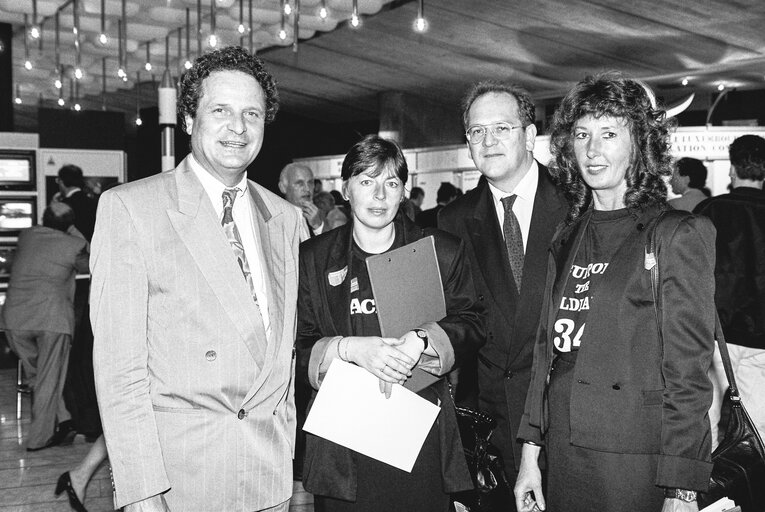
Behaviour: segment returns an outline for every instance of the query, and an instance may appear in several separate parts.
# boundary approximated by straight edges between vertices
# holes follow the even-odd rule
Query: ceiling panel
[[[482,79],[507,79],[527,87],[538,100],[560,97],[570,86],[588,73],[614,69],[645,80],[661,90],[678,89],[683,78],[689,77],[688,91],[713,91],[721,84],[742,89],[765,88],[765,1],[759,0],[538,0],[530,2],[515,0],[425,0],[425,15],[430,27],[423,35],[412,31],[418,2],[410,0],[358,0],[363,22],[357,30],[349,26],[353,0],[327,0],[330,17],[325,21],[317,15],[322,0],[301,0],[301,37],[296,54],[292,49],[293,17],[286,18],[287,40],[277,37],[281,27],[280,0],[253,0],[253,27],[258,52],[270,66],[282,92],[283,110],[331,122],[351,122],[377,118],[378,93],[399,90],[453,107],[471,82]],[[113,78],[117,66],[114,46],[105,48],[96,41],[100,27],[100,0],[85,0],[82,60],[90,77],[80,88],[99,102],[101,58],[108,57],[107,107],[131,109],[129,97],[150,40],[155,84],[164,68],[165,38],[169,33],[169,62],[174,75],[185,59],[185,14],[188,7],[192,24],[190,49],[197,52],[196,0],[130,0],[128,4],[129,80],[125,83]],[[31,0],[0,0],[0,21],[16,24],[14,80],[33,98],[42,92],[48,101],[56,98],[44,71],[25,72],[20,14],[31,11]],[[225,41],[238,42],[239,0],[218,0],[218,23]],[[156,103],[148,72],[141,72],[142,105]],[[115,32],[121,2],[107,0],[107,25]],[[64,1],[38,0],[39,12],[50,14]],[[201,11],[204,36],[211,20],[209,0]],[[71,6],[62,10],[62,27],[72,25]],[[68,45],[61,60],[73,65],[73,49]],[[38,59],[41,65],[51,67],[52,57]],[[180,52],[177,43],[178,27],[183,35]],[[51,22],[46,22],[44,33],[50,37]],[[73,38],[62,30],[62,43]],[[243,2],[246,21],[248,0]]]

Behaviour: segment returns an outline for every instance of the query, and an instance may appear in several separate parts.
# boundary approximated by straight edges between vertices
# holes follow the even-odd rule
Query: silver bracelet
[[[345,362],[347,362],[347,359],[344,359],[341,354],[340,349],[340,343],[346,338],[342,338],[338,340],[336,345],[337,355],[339,359]]]

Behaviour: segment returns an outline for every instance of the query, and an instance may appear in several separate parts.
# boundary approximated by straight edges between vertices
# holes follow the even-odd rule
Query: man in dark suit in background
[[[437,205],[433,208],[422,211],[416,215],[416,223],[421,227],[436,227],[438,222],[438,215],[441,209],[457,198],[458,192],[455,186],[448,182],[442,182],[437,192]]]
[[[84,180],[82,169],[75,165],[65,165],[59,170],[57,181],[59,188],[59,200],[70,206],[74,212],[74,225],[83,235],[89,241],[91,241],[95,225],[96,209],[96,204],[95,200],[88,196],[85,191],[86,187]]]
[[[765,436],[765,402],[762,398],[762,390],[765,383],[765,283],[762,278],[765,273],[765,141],[761,136],[745,135],[734,140],[729,147],[731,192],[707,199],[697,206],[693,213],[709,216],[717,231],[715,276],[716,280],[715,300],[740,394],[747,406],[748,412],[761,436]],[[715,395],[710,416],[714,446],[718,436],[720,408],[727,383],[719,353],[713,359]]]
[[[4,327],[10,346],[22,361],[26,372],[33,384],[33,406],[32,421],[27,436],[27,451],[34,451],[60,444],[72,430],[69,412],[65,406],[62,394],[67,371],[69,353],[75,324],[73,303],[76,274],[88,272],[88,243],[73,226],[74,215],[70,206],[54,201],[43,213],[43,226],[35,226],[21,232],[11,272],[6,301],[2,314]]]
[[[463,101],[463,121],[471,157],[482,176],[477,187],[442,209],[439,215],[439,227],[459,236],[465,241],[479,299],[485,305],[487,314],[487,342],[479,351],[476,368],[464,367],[457,388],[458,399],[471,395],[471,387],[477,382],[479,408],[498,420],[492,439],[502,452],[506,472],[511,489],[516,477],[522,449],[516,438],[529,384],[532,353],[539,318],[546,272],[547,250],[556,228],[567,212],[565,200],[551,181],[546,168],[535,160],[532,153],[536,135],[534,104],[528,92],[515,86],[497,82],[482,82],[473,86]],[[516,510],[511,492],[504,510]]]

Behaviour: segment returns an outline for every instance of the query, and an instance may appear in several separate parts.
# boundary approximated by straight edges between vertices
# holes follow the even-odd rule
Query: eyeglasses
[[[474,125],[468,128],[465,134],[468,141],[472,144],[478,144],[482,142],[487,134],[487,130],[490,130],[493,137],[499,140],[505,140],[509,138],[513,130],[525,128],[522,126],[514,126],[506,122],[500,122],[488,125]]]

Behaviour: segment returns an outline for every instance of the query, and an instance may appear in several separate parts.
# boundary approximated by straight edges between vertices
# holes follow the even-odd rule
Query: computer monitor
[[[37,201],[36,197],[30,196],[0,196],[0,237],[13,237],[18,236],[19,232],[23,229],[31,227],[37,224]]]
[[[36,162],[34,150],[0,150],[0,190],[34,191],[36,187]]]
[[[0,282],[7,281],[10,275],[11,266],[12,266],[16,250],[16,243],[0,243]]]

